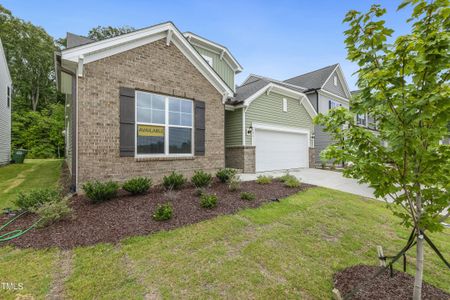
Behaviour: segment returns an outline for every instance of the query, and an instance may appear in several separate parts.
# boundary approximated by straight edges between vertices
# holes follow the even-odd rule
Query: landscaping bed
[[[157,206],[168,202],[167,195],[162,186],[154,186],[146,195],[133,196],[121,190],[115,199],[94,205],[86,196],[81,195],[71,198],[72,215],[70,219],[60,221],[44,228],[37,228],[18,238],[7,243],[23,248],[35,248],[56,247],[68,249],[78,246],[84,246],[104,242],[117,242],[126,237],[140,235],[144,235],[162,230],[167,230],[208,219],[220,215],[233,213],[241,209],[258,207],[264,203],[291,195],[311,187],[311,185],[302,184],[298,187],[291,188],[287,187],[281,182],[275,180],[269,184],[259,184],[254,181],[242,182],[239,191],[230,191],[227,184],[216,181],[205,192],[212,194],[216,194],[219,200],[217,207],[210,209],[202,208],[195,188],[190,186],[185,187],[178,191],[172,191],[170,197],[176,199],[171,201],[173,208],[173,217],[166,221],[156,221],[151,217]],[[27,228],[37,220],[37,215],[27,214],[9,226],[8,230]],[[244,191],[254,193],[256,198],[250,201],[242,200],[239,195]],[[3,214],[0,218],[0,224],[5,223],[10,217]]]
[[[394,276],[390,278],[389,270],[387,270],[377,277],[373,279],[372,278],[380,269],[380,267],[363,265],[357,265],[344,270],[335,274],[334,279],[335,287],[339,290],[342,297],[346,297],[355,287],[359,287],[349,299],[381,299],[400,300],[412,298],[414,282],[414,277],[404,272],[394,271]],[[450,299],[450,295],[438,288],[423,282],[422,293],[422,299]]]

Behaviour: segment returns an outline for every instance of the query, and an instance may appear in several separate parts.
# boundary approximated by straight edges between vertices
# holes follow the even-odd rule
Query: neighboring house
[[[71,34],[67,38],[68,48],[57,54],[58,86],[66,96],[66,129],[67,161],[72,177],[73,189],[78,190],[84,182],[91,180],[109,180],[122,181],[135,176],[150,176],[158,183],[164,175],[176,170],[190,176],[198,168],[212,173],[225,165],[224,123],[225,119],[225,102],[234,96],[234,75],[243,69],[227,48],[191,33],[182,34],[173,23],[167,22],[108,39],[95,42],[83,37]]]
[[[1,40],[0,41],[0,165],[3,165],[9,163],[11,158],[11,112],[12,84],[12,80],[9,71],[5,54]]]
[[[291,78],[284,81],[284,82],[304,89],[303,93],[307,96],[317,113],[325,114],[330,109],[340,106],[349,108],[349,102],[351,98],[351,94],[342,70],[339,64],[335,64],[314,71]],[[315,135],[314,137],[315,159],[316,165],[320,164],[320,152],[323,150],[332,142],[329,134],[323,131],[322,126],[316,125],[314,131]]]
[[[236,96],[227,102],[225,117],[225,123],[226,167],[241,169],[243,172],[250,173],[263,171],[310,167],[314,165],[313,154],[313,141],[314,127],[312,119],[316,115],[316,111],[308,99],[304,88],[257,75],[250,75],[236,91]]]

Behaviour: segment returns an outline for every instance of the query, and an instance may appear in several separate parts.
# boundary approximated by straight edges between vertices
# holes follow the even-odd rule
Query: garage
[[[309,135],[307,130],[301,129],[291,129],[287,130],[265,127],[267,128],[255,128],[254,137],[256,168],[257,172],[276,170],[299,168],[306,168],[309,164]]]

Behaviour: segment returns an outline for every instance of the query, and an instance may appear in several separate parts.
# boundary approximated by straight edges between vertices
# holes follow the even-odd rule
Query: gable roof
[[[187,38],[190,43],[197,44],[204,44],[216,50],[228,60],[233,70],[237,73],[241,72],[243,69],[242,67],[228,49],[228,48],[218,43],[217,43],[191,32],[186,32],[182,34]]]
[[[340,64],[334,64],[329,66],[303,74],[286,80],[284,82],[292,84],[303,87],[309,89],[320,89],[326,82],[336,68]]]
[[[74,66],[79,65],[79,69],[85,63],[91,62],[113,55],[166,38],[167,45],[174,43],[178,48],[188,59],[210,82],[225,98],[232,97],[234,93],[217,73],[212,68],[189,42],[172,22],[166,22],[118,36],[103,40],[88,43],[61,50],[61,58],[64,63]]]
[[[255,99],[264,93],[273,91],[294,98],[298,98],[312,118],[317,114],[315,110],[303,92],[306,89],[280,81],[266,77],[252,74],[243,82],[241,86],[237,87],[235,97],[228,100],[227,104],[232,105],[242,105],[247,106]]]
[[[83,45],[90,43],[95,42],[95,40],[79,35],[68,32],[67,31],[66,38],[66,49],[75,47]]]
[[[0,40],[0,59],[4,60],[5,72],[7,76],[8,81],[11,83],[12,83],[12,79],[10,73],[6,56],[1,39]]]

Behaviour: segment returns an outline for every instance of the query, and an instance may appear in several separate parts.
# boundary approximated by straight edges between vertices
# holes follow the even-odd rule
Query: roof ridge
[[[300,77],[306,75],[316,72],[332,67],[334,67],[340,64],[338,63],[337,63],[323,67],[322,68],[307,72],[308,73],[305,73],[289,78],[283,81],[285,82],[285,81]]]
[[[306,88],[301,86],[288,83],[284,81],[279,80],[264,76],[251,73],[249,76],[249,77],[252,76],[256,77],[277,83],[288,85],[297,88],[306,89]]]

